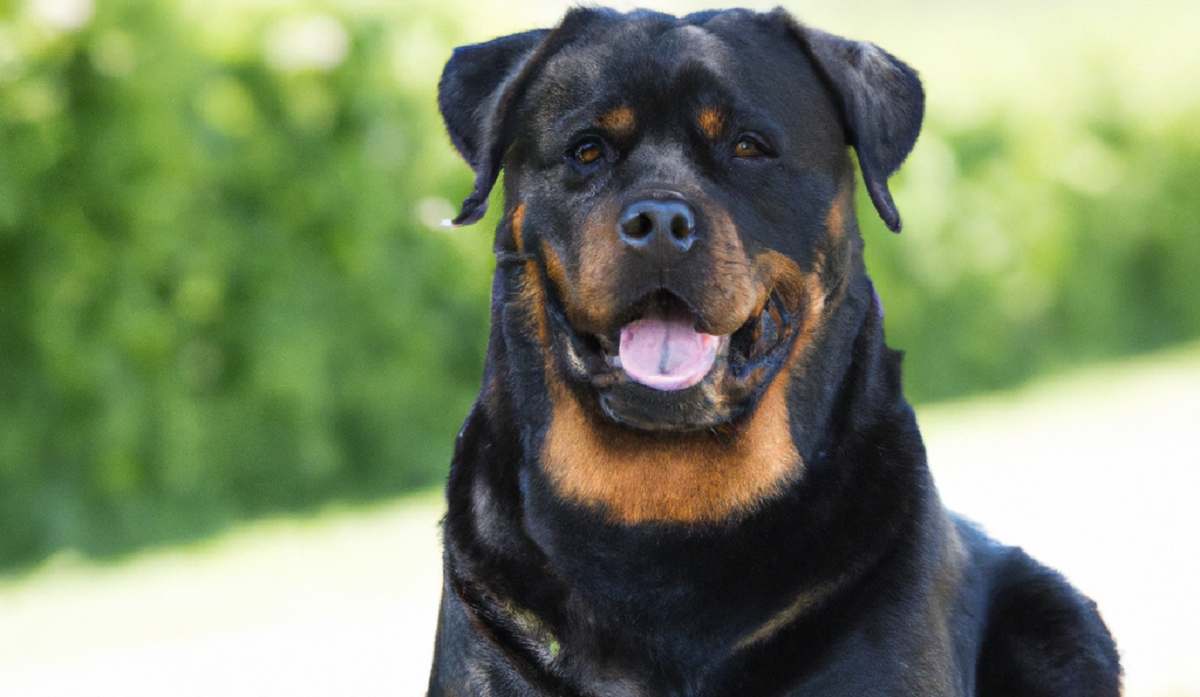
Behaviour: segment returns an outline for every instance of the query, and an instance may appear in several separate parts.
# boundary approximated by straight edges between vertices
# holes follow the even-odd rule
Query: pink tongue
[[[691,321],[650,316],[631,323],[621,329],[619,352],[622,369],[635,381],[658,390],[677,390],[687,388],[700,382],[713,366],[720,337],[696,332]]]

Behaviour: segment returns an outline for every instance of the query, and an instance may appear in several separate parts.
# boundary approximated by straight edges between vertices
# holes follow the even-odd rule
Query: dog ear
[[[847,131],[848,144],[855,148],[866,188],[881,218],[892,232],[900,232],[901,221],[887,185],[887,180],[900,166],[915,144],[924,115],[924,92],[917,74],[912,68],[873,44],[849,40],[800,25],[782,10],[776,10],[800,41],[829,83],[837,97]]]
[[[478,221],[486,213],[488,196],[498,176],[503,158],[511,138],[506,132],[506,118],[518,100],[515,94],[522,85],[522,78],[550,31],[543,29],[507,36],[484,43],[466,46],[455,49],[443,72],[439,83],[438,104],[452,143],[476,174],[475,190],[464,202],[460,215],[451,222],[455,225],[467,225]]]

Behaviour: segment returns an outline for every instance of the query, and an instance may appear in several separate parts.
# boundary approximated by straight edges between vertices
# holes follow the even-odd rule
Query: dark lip
[[[697,386],[718,382],[734,401],[744,398],[775,374],[785,361],[796,321],[776,291],[772,290],[762,309],[745,321],[741,327],[723,340],[717,367]],[[604,335],[580,332],[570,324],[561,300],[551,287],[546,309],[557,329],[555,342],[564,356],[567,369],[577,379],[601,390],[620,383],[640,387],[650,392],[657,392],[652,388],[638,385],[624,373],[620,366],[618,355],[620,328]],[[703,331],[700,316],[691,304],[668,290],[658,289],[640,298],[618,316],[617,326],[622,327],[646,314],[651,307],[674,313],[686,313],[696,318],[698,330]],[[680,395],[696,388],[680,391]]]
[[[782,364],[782,358],[787,353],[796,320],[776,292],[772,289],[763,308],[730,336],[729,361],[729,370],[738,380],[747,380],[757,371],[777,360]]]

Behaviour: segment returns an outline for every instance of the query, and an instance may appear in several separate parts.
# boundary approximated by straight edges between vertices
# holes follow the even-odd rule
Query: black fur
[[[497,231],[490,339],[481,393],[458,439],[447,485],[444,591],[429,692],[432,697],[481,695],[642,696],[869,695],[1119,695],[1120,668],[1112,640],[1092,603],[1019,549],[1000,545],[944,510],[933,487],[915,418],[901,391],[900,355],[886,346],[877,297],[862,265],[860,238],[849,200],[854,174],[845,146],[853,146],[877,211],[894,231],[900,220],[885,183],[914,145],[924,109],[916,72],[882,50],[803,27],[784,13],[706,12],[686,17],[573,9],[559,26],[457,49],[442,77],[439,103],[452,141],[477,175],[457,223],[479,219],[502,165],[506,170],[505,215]],[[572,423],[572,447],[611,441],[725,452],[774,409],[787,415],[785,431],[768,431],[763,447],[793,446],[799,469],[750,503],[714,514],[622,520],[611,502],[573,497],[557,478],[547,445],[557,424]],[[688,389],[654,394],[605,361],[604,339],[664,293],[690,305],[699,323],[734,326],[718,297],[744,277],[779,286],[731,335],[759,365],[752,388],[724,393],[717,377],[705,377],[704,388],[734,404],[723,412]],[[648,262],[606,238],[621,207],[648,196],[684,201],[696,213],[699,252],[716,254],[717,239],[745,252],[746,264],[776,258],[771,273],[708,264],[704,257]],[[650,422],[630,426],[600,406],[605,396],[637,405]],[[578,294],[597,249],[610,256],[598,268],[620,282]],[[762,150],[746,161],[729,155],[748,133]],[[649,404],[678,411],[657,431]],[[736,372],[739,355],[730,347],[714,371]],[[599,160],[572,160],[581,142],[601,149]],[[769,328],[766,307],[774,302],[785,326]],[[696,113],[714,104],[719,116],[697,126]],[[784,385],[782,402],[769,402],[775,384]],[[645,488],[657,495],[652,471]]]

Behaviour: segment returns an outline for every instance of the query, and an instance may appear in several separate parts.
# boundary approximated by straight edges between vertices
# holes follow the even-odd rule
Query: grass
[[[0,583],[0,695],[311,695],[396,693],[420,694],[421,674],[429,669],[431,631],[440,581],[440,552],[436,525],[442,510],[440,492],[429,492],[364,510],[332,510],[310,519],[282,519],[251,523],[207,543],[145,552],[118,564],[95,564],[63,555],[35,571]]]
[[[367,509],[331,510],[313,518],[254,522],[206,543],[149,551],[110,565],[61,556],[33,572],[0,580],[0,694],[17,697],[52,695],[245,695],[424,694],[440,581],[437,523],[443,509],[439,493],[428,492]],[[1200,547],[1200,535],[1191,519],[1200,463],[1194,425],[1200,422],[1200,348],[1194,347],[1040,381],[1022,390],[921,409],[920,418],[937,480],[948,507],[968,513],[1004,542],[1018,543],[1065,574],[1098,601],[1124,652],[1128,697],[1182,697],[1199,694],[1200,605],[1191,586],[1200,571],[1194,551]]]

